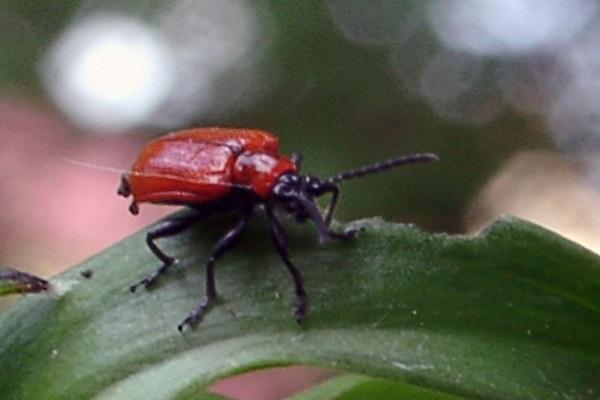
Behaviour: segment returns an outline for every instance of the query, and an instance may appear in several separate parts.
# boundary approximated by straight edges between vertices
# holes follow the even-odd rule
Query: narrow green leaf
[[[365,228],[356,241],[319,245],[312,226],[288,224],[293,259],[304,273],[312,307],[305,323],[299,326],[290,315],[294,301],[291,280],[272,246],[261,214],[254,221],[240,247],[220,261],[217,275],[221,301],[197,328],[180,334],[175,327],[202,298],[204,289],[204,264],[216,239],[233,220],[220,217],[209,220],[184,235],[161,241],[163,250],[181,259],[177,269],[164,278],[155,290],[130,293],[127,286],[153,271],[158,262],[145,246],[143,232],[132,237],[52,280],[56,293],[23,298],[0,317],[0,398],[21,399],[97,398],[102,399],[170,399],[193,398],[219,377],[272,365],[306,364],[329,367],[410,384],[458,396],[501,399],[597,399],[600,385],[600,257],[540,227],[508,217],[477,238],[427,234],[411,226],[386,223],[376,219],[355,222]],[[86,269],[94,273],[88,280],[79,274]]]
[[[49,290],[49,283],[45,280],[36,276],[10,268],[4,267],[0,267],[0,296],[12,294],[36,293]]]
[[[368,377],[363,375],[349,374],[335,377],[315,387],[301,393],[290,398],[290,400],[323,400],[327,399],[344,400],[359,400],[363,399],[392,400],[402,399],[421,400],[457,400],[462,398],[402,382],[396,382],[384,379]]]

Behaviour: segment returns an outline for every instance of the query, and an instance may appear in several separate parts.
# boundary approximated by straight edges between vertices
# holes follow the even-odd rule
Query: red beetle
[[[279,154],[278,138],[267,132],[259,130],[227,128],[195,128],[171,133],[147,144],[142,150],[129,173],[123,175],[118,194],[125,197],[134,196],[129,210],[134,214],[138,213],[138,203],[148,202],[152,203],[189,206],[196,211],[193,215],[166,219],[147,232],[146,244],[162,264],[155,272],[130,287],[132,293],[140,285],[150,288],[174,263],[175,259],[162,252],[155,243],[157,239],[178,234],[211,212],[242,211],[240,222],[218,241],[206,266],[206,298],[177,327],[181,331],[185,325],[195,326],[202,318],[217,296],[214,274],[215,262],[237,244],[257,205],[263,205],[268,219],[274,245],[294,280],[297,302],[294,313],[298,323],[306,316],[308,305],[302,275],[291,261],[288,252],[286,234],[274,211],[278,206],[301,222],[311,219],[315,223],[322,242],[331,239],[347,239],[355,237],[357,230],[351,229],[341,233],[334,231],[329,227],[340,192],[336,183],[410,163],[438,160],[434,154],[417,154],[398,157],[343,173],[323,180],[313,176],[299,174],[302,157],[296,153],[289,157]],[[323,217],[315,203],[315,197],[331,192],[329,207]]]

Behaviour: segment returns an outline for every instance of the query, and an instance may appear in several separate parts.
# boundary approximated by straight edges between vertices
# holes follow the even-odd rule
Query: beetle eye
[[[312,177],[307,177],[305,181],[304,186],[305,190],[306,190],[314,195],[315,194],[319,194],[322,185],[320,180],[318,178]]]
[[[277,185],[276,185],[274,189],[273,188],[273,193],[278,197],[286,198],[291,196],[293,192],[293,186],[285,183],[281,183]]]
[[[295,191],[293,186],[291,185],[285,185],[281,193],[284,196],[292,196]]]

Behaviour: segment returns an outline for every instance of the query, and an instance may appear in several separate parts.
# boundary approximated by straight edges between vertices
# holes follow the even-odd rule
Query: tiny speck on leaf
[[[80,274],[81,276],[87,279],[89,279],[93,277],[93,271],[91,270],[83,270],[85,271],[81,271]]]

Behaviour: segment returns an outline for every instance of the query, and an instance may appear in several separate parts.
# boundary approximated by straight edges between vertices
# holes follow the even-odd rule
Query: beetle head
[[[293,215],[299,222],[310,218],[317,224],[322,242],[332,237],[340,237],[339,234],[333,234],[329,227],[332,220],[333,214],[339,195],[339,189],[338,184],[345,181],[381,172],[404,165],[419,162],[437,161],[436,154],[426,153],[395,157],[384,161],[350,170],[323,180],[309,175],[301,175],[296,172],[283,173],[277,180],[271,191],[271,198],[282,206],[289,213]],[[315,198],[326,193],[331,193],[332,197],[327,212],[323,218],[315,203]],[[302,159],[296,156],[294,161],[297,167]],[[347,237],[350,235],[343,234],[341,237]]]
[[[272,195],[275,200],[282,205],[285,211],[294,216],[296,220],[303,222],[309,218],[313,219],[320,218],[320,214],[315,204],[315,198],[325,193],[322,182],[319,178],[307,175],[302,175],[295,173],[285,173],[279,177],[275,185],[272,190]]]

